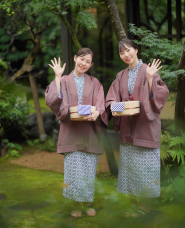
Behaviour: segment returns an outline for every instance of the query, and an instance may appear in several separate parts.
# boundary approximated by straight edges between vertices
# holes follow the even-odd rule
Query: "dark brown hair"
[[[76,54],[77,57],[82,56],[86,56],[84,55],[90,54],[92,57],[92,64],[94,61],[94,55],[92,51],[88,48],[82,48],[78,50]]]
[[[119,55],[121,51],[125,51],[126,49],[125,45],[128,46],[135,48],[133,49],[138,49],[138,46],[134,43],[135,42],[129,39],[125,39],[127,38],[120,40],[117,45],[117,51],[118,55]]]

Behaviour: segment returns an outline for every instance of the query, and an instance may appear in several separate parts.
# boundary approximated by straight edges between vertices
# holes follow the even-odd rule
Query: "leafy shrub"
[[[20,153],[20,152],[22,149],[22,148],[19,144],[10,142],[9,141],[8,139],[4,139],[1,141],[5,144],[7,144],[8,148],[7,152],[6,153],[5,158],[12,157],[19,157]]]
[[[165,131],[163,133],[162,131],[161,137],[161,141],[160,154],[160,158],[163,160],[168,159],[170,155],[168,152],[170,141],[170,140],[172,136],[170,133],[171,132]]]
[[[133,24],[130,24],[129,31],[140,38],[140,40],[135,40],[135,44],[141,45],[146,48],[140,53],[142,57],[145,61],[149,62],[148,61],[152,62],[153,59],[161,59],[163,68],[160,70],[160,74],[161,78],[165,81],[167,85],[171,90],[175,90],[176,88],[177,82],[177,78],[178,74],[185,74],[185,69],[181,70],[177,70],[178,63],[181,56],[181,53],[183,49],[183,45],[182,42],[174,42],[167,39],[160,39],[157,33],[156,32],[152,32],[148,30],[143,30],[140,28],[135,27]]]
[[[180,175],[177,176],[174,180],[172,179],[168,179],[168,180],[163,182],[162,185],[161,192],[163,193],[162,196],[162,202],[171,201],[174,199],[180,198],[181,199],[185,197],[185,164],[181,163],[180,168],[179,166]]]
[[[39,146],[39,150],[43,150],[51,152],[55,152],[56,150],[56,143],[51,140],[52,139],[48,137],[44,142],[41,142],[40,139],[31,140],[27,140],[26,143],[30,146]]]
[[[173,137],[170,139],[170,143],[169,148],[170,146],[171,150],[168,150],[168,154],[169,152],[172,157],[174,161],[177,158],[178,163],[182,162],[184,164],[185,148],[185,132],[184,134],[181,130],[181,136],[177,136]]]
[[[26,142],[29,146],[33,146],[40,145],[40,139],[36,139],[34,140],[26,140]]]
[[[42,150],[45,150],[51,152],[55,152],[56,150],[56,143],[51,140],[51,138],[49,138],[45,141],[44,142],[42,146]]]
[[[24,127],[27,120],[28,110],[28,104],[24,102],[24,95],[21,91],[21,86],[15,83],[15,82],[11,84],[6,84],[4,79],[0,76],[0,144],[2,140],[1,139],[6,138],[10,140],[14,139],[19,135],[25,136],[28,132],[26,131]]]

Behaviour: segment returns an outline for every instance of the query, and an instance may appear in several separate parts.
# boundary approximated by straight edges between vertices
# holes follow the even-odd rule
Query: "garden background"
[[[0,5],[0,156],[0,228],[11,227],[25,228],[38,227],[149,227],[173,227],[178,228],[185,227],[185,167],[184,163],[185,147],[185,0],[160,0],[156,1],[146,0],[107,0],[103,1],[69,0],[1,0]],[[106,94],[117,73],[126,67],[117,54],[116,47],[118,40],[125,37],[133,39],[139,46],[139,56],[144,62],[149,63],[155,58],[161,58],[163,67],[159,73],[169,88],[170,94],[161,115],[162,122],[161,147],[161,198],[150,202],[154,209],[143,218],[124,218],[124,209],[130,206],[127,195],[116,193],[119,152],[119,133],[114,133],[111,121],[108,128],[104,133],[104,155],[100,156],[97,169],[96,188],[94,206],[97,212],[96,216],[92,218],[84,216],[78,220],[70,217],[73,202],[69,202],[62,196],[63,180],[63,156],[56,154],[56,148],[59,124],[54,115],[45,104],[44,93],[47,86],[54,78],[53,70],[47,66],[54,57],[62,57],[62,63],[67,62],[65,74],[71,72],[74,66],[73,57],[80,47],[88,47],[93,50],[95,57],[95,62],[89,73],[98,78],[103,85]]]

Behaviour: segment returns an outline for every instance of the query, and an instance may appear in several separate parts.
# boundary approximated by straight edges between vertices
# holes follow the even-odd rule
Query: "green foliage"
[[[56,143],[52,141],[50,137],[49,137],[43,142],[42,143],[39,139],[31,140],[27,140],[26,143],[30,146],[38,146],[39,148],[39,150],[44,150],[50,152],[56,152]]]
[[[161,141],[160,154],[160,158],[163,160],[167,160],[165,159],[169,158],[170,154],[168,152],[169,145],[171,137],[172,137],[170,133],[171,132],[165,131],[163,132],[162,132],[161,137]]]
[[[1,59],[0,60],[0,67],[1,67],[5,70],[9,69],[8,68],[7,62],[6,62]]]
[[[20,153],[21,149],[22,151],[22,146],[16,143],[9,142],[9,141],[8,139],[4,139],[1,141],[5,144],[7,144],[8,148],[7,152],[6,153],[5,158],[14,157],[19,157]]]
[[[42,150],[48,151],[51,152],[56,152],[56,143],[51,140],[51,138],[47,138],[46,141],[45,140],[42,146]]]
[[[173,179],[168,179],[168,180],[163,182],[162,184],[161,182],[161,194],[162,192],[161,202],[163,203],[169,200],[170,201],[172,201],[173,200],[175,196],[174,181]]]
[[[172,179],[168,179],[168,180],[163,182],[161,191],[163,192],[162,197],[162,202],[165,202],[169,200],[171,201],[176,198],[180,197],[185,197],[185,190],[184,192],[185,186],[185,164],[181,163],[180,168],[179,166],[180,175],[177,176],[174,180]]]
[[[36,33],[41,36],[40,47],[41,47],[38,53],[39,57],[36,57],[33,63],[35,70],[41,70],[41,67],[49,69],[48,64],[53,57],[53,55],[57,57],[61,55],[61,45],[60,38],[61,32],[60,21],[57,16],[53,15],[48,9],[44,9],[41,5],[34,4],[34,1],[5,1],[2,3],[0,3],[0,8],[3,8],[2,4],[7,5],[7,9],[9,6],[12,13],[12,15],[6,14],[3,12],[5,15],[3,24],[1,24],[0,33],[0,58],[2,57],[3,56],[5,60],[9,62],[11,67],[20,66],[20,65],[28,55],[34,47],[33,42],[34,38],[32,32],[32,31]],[[3,70],[7,69],[4,61]],[[0,67],[2,65],[0,59]]]
[[[181,160],[184,165],[185,148],[185,132],[184,134],[181,130],[181,136],[177,136],[173,137],[170,139],[170,143],[169,148],[170,146],[171,150],[168,150],[168,151],[172,157],[174,161],[177,158],[178,163],[180,163]]]
[[[154,32],[154,33],[148,30],[143,30],[140,28],[135,27],[132,23],[130,26],[129,31],[140,38],[140,40],[135,40],[135,43],[143,46],[141,47],[145,47],[145,50],[141,52],[141,56],[146,59],[146,61],[152,62],[153,58],[162,60],[162,64],[163,68],[160,71],[160,75],[171,89],[176,88],[177,81],[177,77],[180,73],[185,75],[185,70],[177,70],[179,59],[180,59],[183,48],[183,43],[181,42],[173,42],[167,39],[160,39],[158,35],[158,33]]]
[[[26,143],[30,146],[40,145],[40,140],[38,139],[34,139],[36,140],[26,140]]]
[[[1,76],[0,79],[0,139],[7,138],[9,137],[9,133],[13,134],[12,130],[14,125],[15,125],[20,128],[21,131],[24,136],[27,132],[24,128],[27,119],[26,117],[28,113],[28,107],[27,103],[24,102],[24,93],[22,93],[19,85],[15,83],[13,83],[10,85],[6,85],[5,82]]]
[[[77,17],[77,21],[79,24],[80,25],[88,29],[97,28],[97,25],[94,18],[94,14],[93,13],[89,13],[87,10],[83,10],[79,12]]]

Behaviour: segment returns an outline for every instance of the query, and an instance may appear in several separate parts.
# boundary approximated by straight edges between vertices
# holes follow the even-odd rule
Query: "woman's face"
[[[75,65],[75,71],[79,73],[79,74],[83,74],[84,73],[93,65],[92,62],[92,58],[91,54],[89,54],[82,56],[78,56],[78,58],[75,54],[74,59],[74,60],[76,64]]]
[[[138,50],[133,48],[133,47],[126,45],[125,46],[125,50],[123,50],[119,53],[120,57],[124,63],[125,62],[127,64],[133,66],[131,65],[135,65],[135,62],[137,65],[138,59],[137,54]]]

